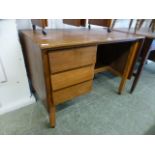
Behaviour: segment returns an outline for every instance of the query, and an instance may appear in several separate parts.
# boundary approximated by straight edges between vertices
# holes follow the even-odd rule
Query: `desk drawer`
[[[79,96],[88,92],[92,89],[92,80],[79,84],[63,89],[53,92],[53,100],[55,105],[56,105],[63,102],[71,99],[77,96]]]
[[[49,60],[51,73],[55,73],[68,70],[75,68],[81,67],[84,66],[91,64],[95,64],[96,60],[96,53],[97,47],[95,46],[91,46],[89,47],[75,48],[63,50],[59,50],[51,52],[49,52]]]
[[[52,90],[56,90],[68,87],[69,86],[70,86],[81,83],[85,81],[87,81],[93,79],[94,75],[94,65],[90,65],[90,66],[80,68],[64,72],[52,75],[51,76],[51,80]]]

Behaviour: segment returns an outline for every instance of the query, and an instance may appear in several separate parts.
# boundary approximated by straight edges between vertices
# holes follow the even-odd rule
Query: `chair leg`
[[[155,19],[152,19],[151,29],[153,33],[155,29]]]
[[[48,35],[47,34],[44,28],[42,30],[42,34],[44,35]]]
[[[116,23],[117,19],[114,19],[112,23],[111,29],[113,29]]]
[[[138,19],[136,23],[134,31],[135,31],[135,32],[141,28],[145,20],[145,19],[138,20],[140,19]]]
[[[134,32],[136,32],[139,24],[139,20],[137,20],[136,23],[134,30]]]
[[[137,72],[135,76],[135,78],[133,82],[132,86],[130,90],[130,94],[131,92],[132,94],[135,89],[140,77],[142,71],[144,66],[144,63],[142,61],[140,65],[138,68]]]
[[[89,23],[88,27],[89,31],[91,29],[91,25]]]
[[[133,22],[133,19],[130,19],[128,30],[130,30],[131,27]]]
[[[152,19],[149,25],[149,28],[151,28],[153,24],[153,20]]]
[[[143,19],[139,21],[138,30],[141,29],[142,26],[145,20],[146,19]]]
[[[155,30],[155,23],[153,23],[152,30],[153,33]]]
[[[138,67],[137,72],[134,79],[133,83],[130,90],[130,94],[131,92],[132,94],[135,89],[140,77],[146,61],[149,55],[149,50],[151,45],[153,41],[153,39],[147,38],[146,37],[144,44],[143,43],[143,48],[141,52],[142,52],[142,58],[139,66]]]
[[[33,30],[36,30],[36,25],[32,25]]]

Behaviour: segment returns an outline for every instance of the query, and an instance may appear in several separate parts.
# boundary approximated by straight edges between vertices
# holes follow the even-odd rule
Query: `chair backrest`
[[[79,27],[81,26],[84,27],[86,26],[86,19],[63,19],[63,23],[66,24]]]
[[[113,20],[112,24],[111,29],[113,29],[118,19],[113,19]],[[130,18],[129,23],[128,29],[130,29],[133,23],[133,19],[131,19]]]
[[[88,22],[88,24],[93,25],[101,26],[106,27],[110,27],[112,22],[112,19],[89,19]]]
[[[45,36],[46,34],[45,30],[44,30],[47,25],[48,27],[48,23],[47,19],[31,19],[31,23],[32,23],[33,30],[36,30],[36,26],[38,26],[42,28],[42,32]]]
[[[107,27],[107,32],[111,32],[112,19],[89,19],[88,22],[89,25],[88,26],[89,29],[91,29],[91,25],[95,25],[105,27]]]
[[[136,23],[134,28],[134,32],[135,31],[139,30],[142,26],[145,20],[143,19],[136,19]],[[132,26],[134,19],[129,19],[129,23],[128,30],[130,30]],[[112,28],[114,27],[118,19],[114,19],[113,21]]]

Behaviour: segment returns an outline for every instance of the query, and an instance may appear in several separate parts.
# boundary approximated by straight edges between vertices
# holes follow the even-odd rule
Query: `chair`
[[[154,32],[155,30],[155,19],[152,19],[149,26],[149,29],[153,30],[151,31]]]
[[[136,24],[134,29],[136,33],[137,30],[140,30],[142,26],[145,21],[145,19],[137,19]]]
[[[47,19],[31,19],[32,26],[34,31],[36,30],[36,26],[38,26],[42,28],[42,32],[45,36],[46,34],[45,29],[46,25],[47,27],[48,25]]]
[[[134,30],[135,32],[141,28],[145,20],[143,19],[137,19],[136,22],[136,26],[135,24]],[[134,19],[130,19],[129,24],[128,30],[130,30],[133,23]],[[111,29],[113,29],[118,19],[114,19],[112,24]]]
[[[112,28],[113,29],[118,19],[114,19],[113,22],[111,29]],[[133,21],[133,19],[131,19],[129,23],[129,25],[128,29],[130,29],[132,25]]]
[[[81,26],[84,27],[86,26],[86,19],[63,19],[63,23],[66,24],[79,27]]]
[[[107,31],[110,32],[111,32],[112,19],[89,19],[88,22],[88,28],[91,29],[91,25],[95,25],[100,26],[107,27]]]

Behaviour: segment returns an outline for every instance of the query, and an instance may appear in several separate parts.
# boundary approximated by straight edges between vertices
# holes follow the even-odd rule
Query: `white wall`
[[[0,83],[3,83],[7,81],[7,79],[4,66],[2,61],[0,56]]]
[[[76,28],[77,30],[78,27],[73,26],[65,24],[64,25],[62,19],[48,19],[48,27],[46,27],[46,29],[53,28],[51,29],[60,28]],[[30,28],[31,29],[32,28],[31,24],[31,20],[27,19],[20,19],[16,20],[16,21],[18,29],[29,29]]]
[[[6,112],[11,111],[29,104],[34,103],[34,98],[30,96],[29,86],[24,63],[20,44],[18,38],[16,23],[16,20],[0,20],[0,57],[4,67],[7,77],[7,82],[3,83],[0,83],[0,114],[2,114]]]

